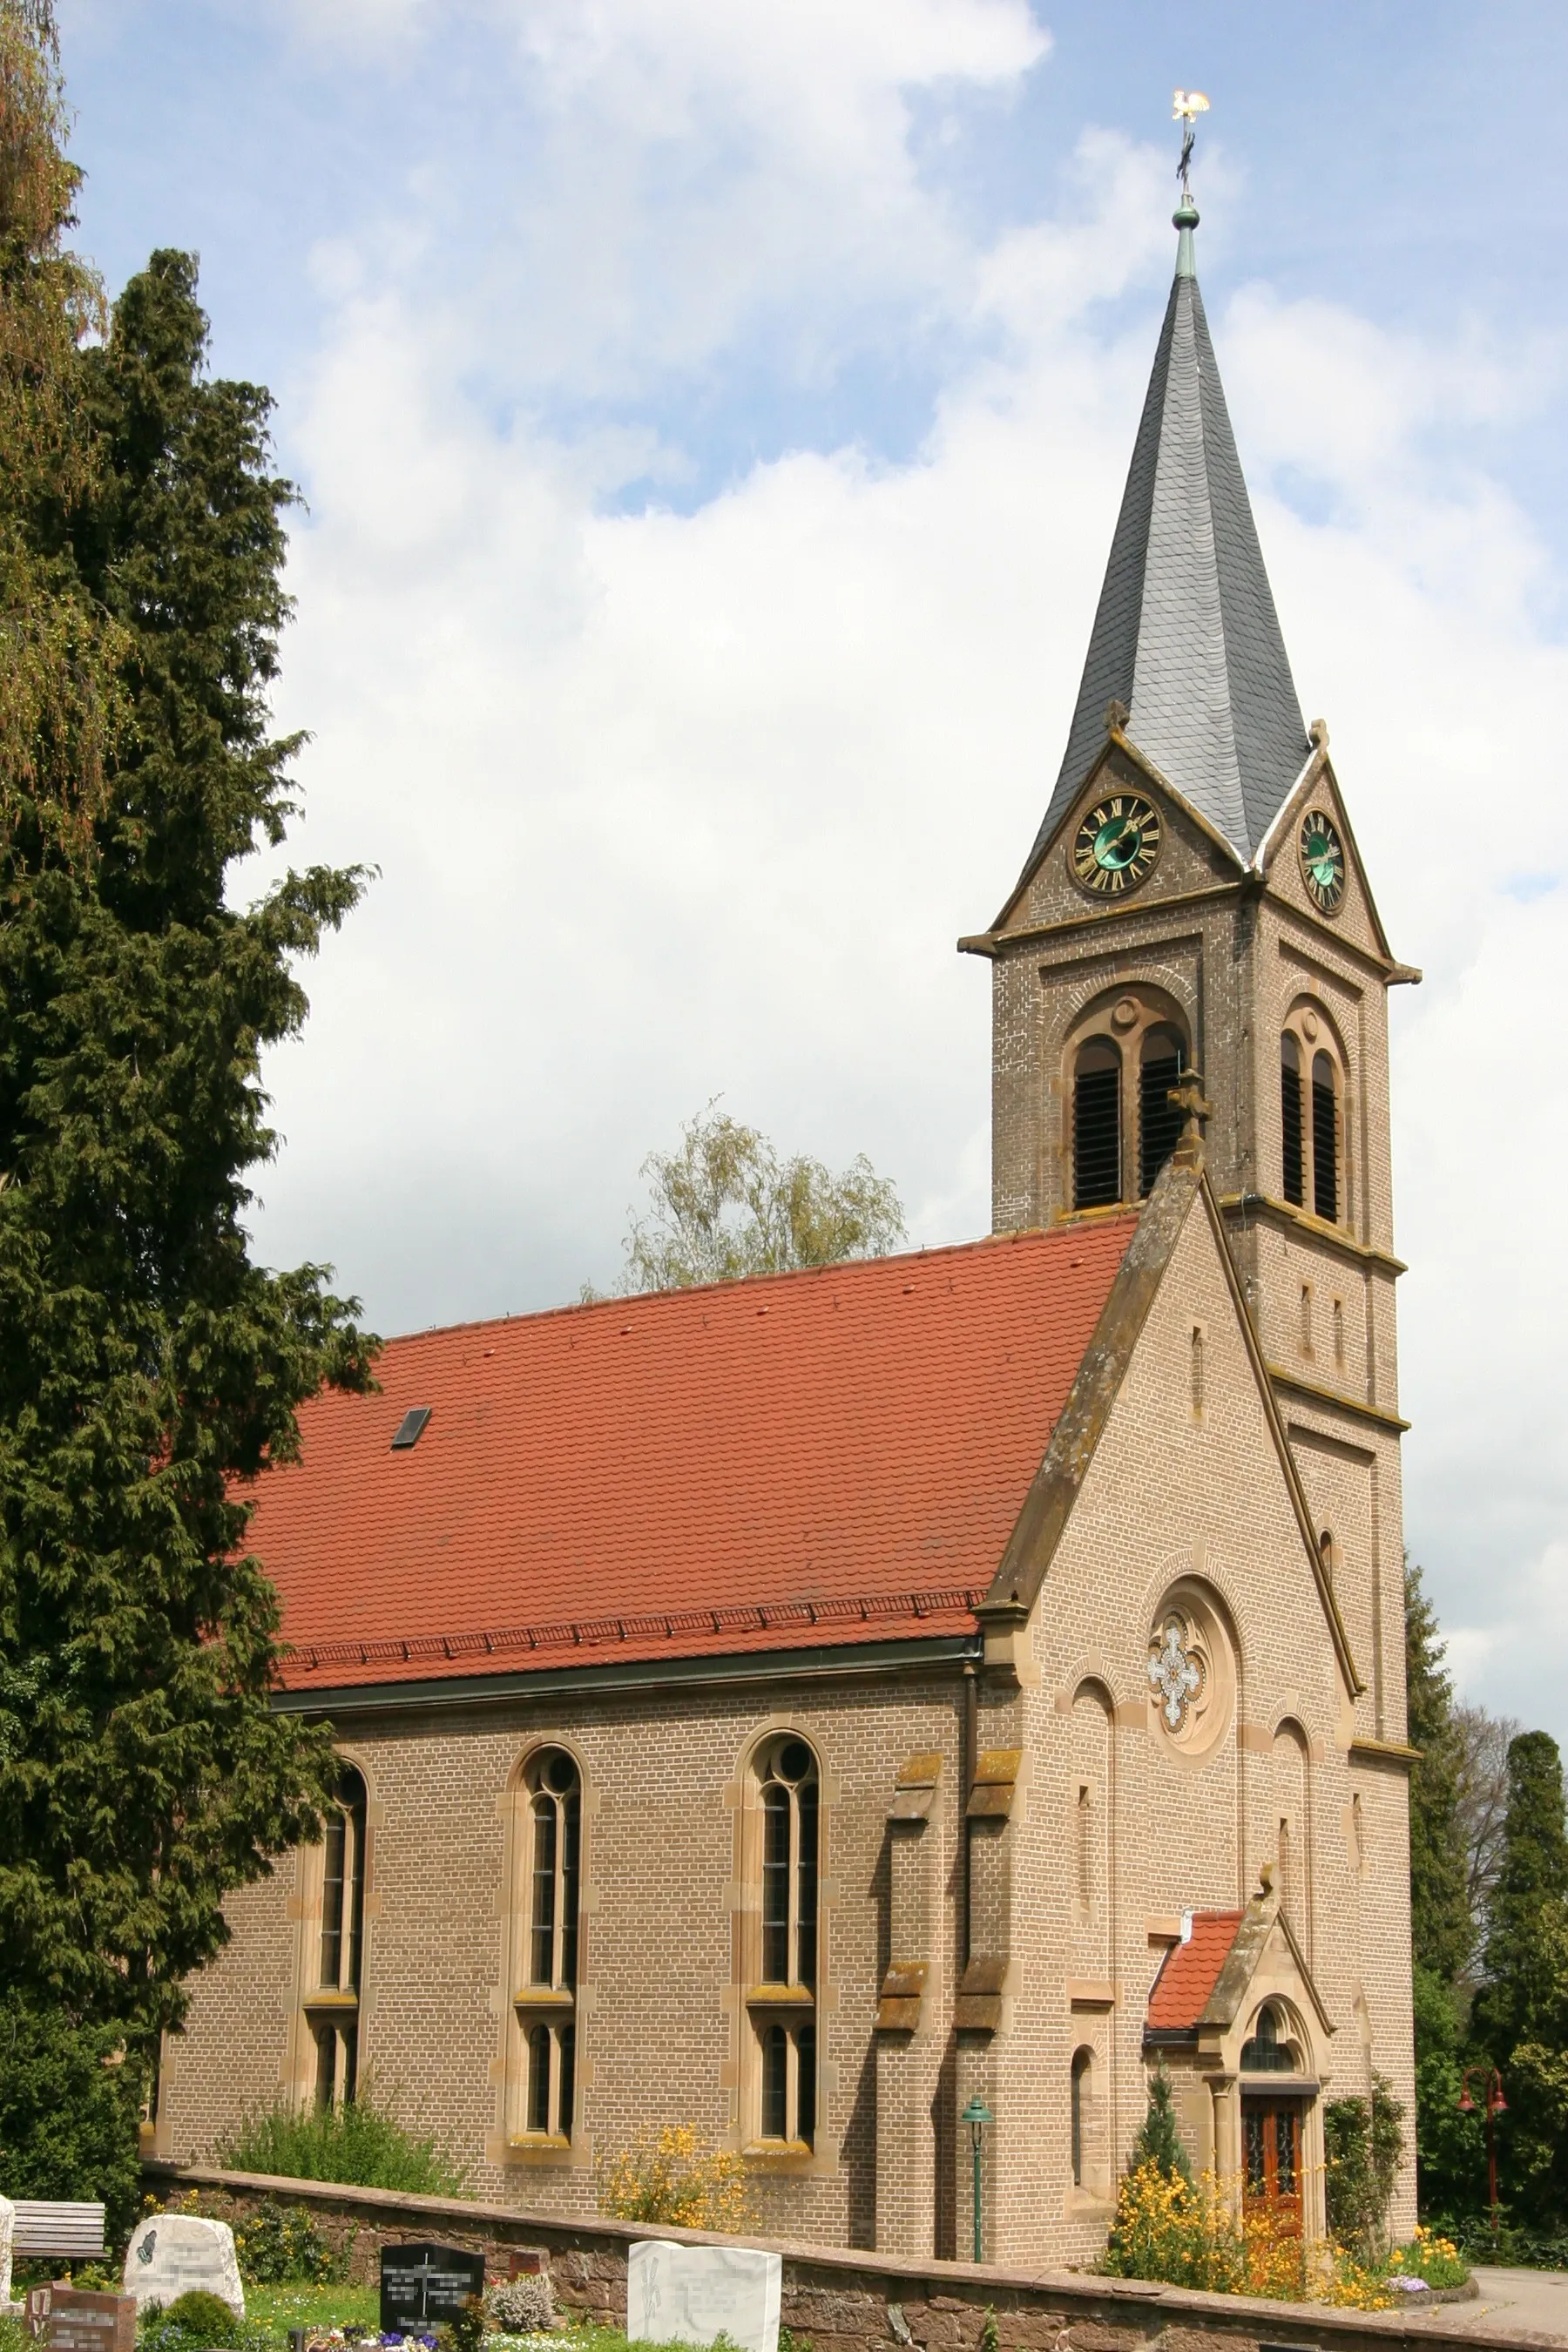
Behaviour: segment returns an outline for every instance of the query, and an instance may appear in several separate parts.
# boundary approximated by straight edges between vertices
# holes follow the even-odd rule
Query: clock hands
[[[1114,832],[1107,830],[1096,845],[1102,863],[1127,863],[1142,845],[1142,828],[1131,816],[1124,817]]]

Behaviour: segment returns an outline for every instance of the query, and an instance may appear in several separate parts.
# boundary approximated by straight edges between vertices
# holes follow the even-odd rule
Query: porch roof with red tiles
[[[389,1342],[378,1363],[379,1395],[321,1394],[300,1412],[302,1459],[258,1482],[248,1541],[282,1596],[286,1685],[293,1690],[437,1680],[624,1660],[805,1648],[970,1630],[1137,1224],[1121,1217],[890,1258],[431,1331]],[[394,1451],[392,1435],[413,1406],[431,1408],[416,1444]]]
[[[1195,2028],[1204,2015],[1245,1916],[1240,1909],[1193,1913],[1189,1938],[1170,1948],[1150,1993],[1146,2026],[1156,2031],[1181,2031]]]

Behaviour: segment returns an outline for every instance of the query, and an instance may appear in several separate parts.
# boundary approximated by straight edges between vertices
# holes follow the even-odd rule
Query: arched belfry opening
[[[1163,990],[1133,986],[1089,1008],[1074,1025],[1068,1042],[1062,1086],[1068,1103],[1064,1193],[1073,1212],[1132,1204],[1149,1194],[1181,1136],[1184,1114],[1170,1099],[1172,1090],[1193,1064],[1186,1018]]]

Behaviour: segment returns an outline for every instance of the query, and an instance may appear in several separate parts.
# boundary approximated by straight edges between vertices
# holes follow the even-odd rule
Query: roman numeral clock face
[[[1157,863],[1162,843],[1161,818],[1152,805],[1142,795],[1120,792],[1107,796],[1086,814],[1074,834],[1070,854],[1071,869],[1079,885],[1097,898],[1114,898],[1127,894],[1142,884]]]

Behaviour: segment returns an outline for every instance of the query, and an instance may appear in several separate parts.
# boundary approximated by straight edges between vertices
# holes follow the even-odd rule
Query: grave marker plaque
[[[779,2254],[748,2247],[691,2247],[673,2242],[647,2240],[631,2246],[627,2267],[627,2337],[636,2340],[710,2347],[721,2334],[742,2352],[778,2352],[783,2262]]]
[[[123,2273],[123,2288],[140,2305],[153,2302],[166,2306],[185,2292],[200,2289],[216,2294],[243,2318],[245,2301],[232,2231],[227,2223],[192,2214],[160,2212],[147,2218],[137,2227],[128,2246]]]
[[[25,2325],[35,2342],[47,2347],[48,2352],[134,2352],[137,2304],[133,2296],[74,2289],[65,2281],[28,2289]]]
[[[380,2326],[383,2334],[418,2334],[456,2318],[470,2298],[484,2294],[484,2259],[482,2254],[430,2242],[384,2246],[381,2257]]]

